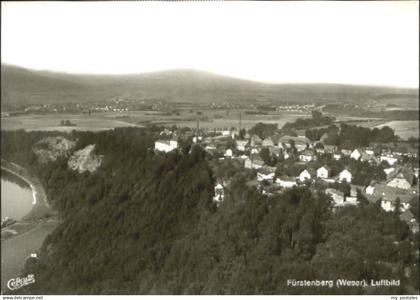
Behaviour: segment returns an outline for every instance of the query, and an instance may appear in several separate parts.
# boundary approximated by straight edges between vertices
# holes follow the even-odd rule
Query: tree
[[[239,132],[239,139],[244,139],[246,134],[246,129],[242,128]]]
[[[276,131],[278,126],[277,124],[257,123],[249,130],[249,132],[251,135],[255,134],[259,136],[262,139],[264,139],[268,137],[273,136]]]
[[[271,165],[271,157],[269,149],[267,147],[263,147],[259,153],[265,164],[270,165]]]
[[[360,206],[365,206],[369,204],[368,200],[367,199],[362,193],[359,188],[358,190],[357,188],[357,201],[358,201]]]
[[[312,112],[312,118],[316,120],[317,120],[321,119],[322,115],[322,113],[320,111],[314,110]]]

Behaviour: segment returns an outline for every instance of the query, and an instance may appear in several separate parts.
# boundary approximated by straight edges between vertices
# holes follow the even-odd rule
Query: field
[[[103,114],[90,117],[86,115],[56,114],[51,114],[49,115],[30,115],[1,118],[1,122],[2,130],[16,130],[23,129],[29,131],[37,130],[42,131],[70,131],[74,130],[83,131],[98,131],[110,129],[118,127],[137,126],[114,118],[110,118]],[[61,120],[68,120],[77,126],[60,126]]]
[[[135,111],[120,113],[96,113],[91,116],[80,114],[59,114],[37,115],[14,116],[1,118],[1,125],[3,130],[16,130],[23,129],[29,131],[39,130],[42,131],[70,131],[74,130],[83,131],[97,131],[106,130],[119,127],[125,127],[134,126],[141,127],[146,124],[167,125],[175,125],[183,127],[191,127],[195,128],[197,123],[197,110],[182,110],[175,114],[169,114],[147,111]],[[241,124],[242,128],[249,128],[259,122],[272,123],[277,123],[280,129],[287,122],[292,122],[298,118],[308,118],[309,114],[283,113],[274,113],[265,115],[261,114],[246,114],[245,111],[237,110],[208,110],[200,110],[200,128],[205,128],[212,129],[217,128],[222,129],[239,126],[239,116],[241,113],[242,119]],[[60,122],[64,120],[68,120],[77,126],[61,126]]]
[[[375,127],[380,128],[384,126],[388,126],[393,129],[394,129],[395,133],[403,139],[406,139],[410,137],[414,137],[418,138],[419,136],[419,121],[417,120],[415,121],[392,121],[379,125]]]

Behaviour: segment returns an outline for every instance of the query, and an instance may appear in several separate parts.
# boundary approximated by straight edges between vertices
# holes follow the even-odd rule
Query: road
[[[8,293],[7,286],[7,281],[18,276],[24,265],[26,259],[32,252],[36,252],[41,246],[47,235],[51,233],[56,226],[55,222],[44,221],[39,223],[32,229],[20,235],[1,242],[1,286],[2,294]]]

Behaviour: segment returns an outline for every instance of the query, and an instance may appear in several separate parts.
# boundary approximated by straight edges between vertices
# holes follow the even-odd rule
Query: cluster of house
[[[337,146],[325,144],[322,136],[320,141],[314,143],[304,136],[292,136],[288,135],[280,136],[276,135],[263,139],[256,135],[245,134],[244,139],[237,139],[237,135],[231,132],[222,132],[219,136],[203,138],[195,137],[194,143],[201,143],[209,153],[213,154],[217,152],[221,154],[220,159],[241,159],[246,169],[256,170],[256,178],[259,187],[263,187],[262,182],[269,183],[270,187],[275,187],[279,191],[310,182],[321,181],[328,183],[349,183],[351,188],[350,195],[345,196],[341,191],[333,188],[328,188],[324,191],[332,198],[336,207],[357,204],[357,189],[370,201],[381,201],[381,207],[387,211],[395,211],[396,203],[400,202],[400,209],[405,219],[411,219],[406,222],[412,225],[412,230],[418,230],[418,224],[413,217],[409,218],[410,213],[409,209],[411,199],[418,196],[418,185],[413,186],[414,178],[419,176],[419,169],[411,170],[399,165],[402,153],[383,152],[378,156],[371,148],[343,149],[338,150]],[[384,169],[388,179],[384,182],[373,182],[367,187],[352,185],[353,176],[350,170],[344,168],[337,176],[331,177],[331,169],[327,166],[322,166],[316,170],[304,169],[297,177],[285,176],[276,177],[276,168],[266,165],[261,157],[259,152],[266,147],[272,155],[278,156],[282,155],[286,160],[292,153],[297,156],[300,165],[317,160],[318,155],[328,153],[337,161],[345,157],[349,157],[355,160],[366,161],[372,164],[379,164],[385,160],[390,166]],[[155,151],[169,152],[177,148],[179,144],[175,138],[168,140],[157,140],[155,144]],[[224,199],[224,185],[218,182],[214,189],[214,201],[219,205]],[[234,146],[226,142],[227,138],[233,137],[235,141]],[[268,189],[261,188],[263,193],[270,194]],[[322,144],[321,148],[316,145]]]
[[[302,105],[297,104],[293,105],[287,105],[277,106],[276,109],[277,112],[285,111],[294,112],[310,112],[314,110],[316,106],[314,105],[316,104],[304,104]]]

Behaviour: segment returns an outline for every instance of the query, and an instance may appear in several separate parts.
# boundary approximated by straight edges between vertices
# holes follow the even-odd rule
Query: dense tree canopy
[[[262,139],[273,136],[274,134],[277,130],[278,125],[276,124],[262,123],[258,123],[252,127],[249,131],[249,134],[252,135],[254,134],[258,136]]]
[[[65,158],[40,166],[30,147],[47,133],[2,132],[2,157],[22,164],[37,174],[45,186],[50,201],[59,212],[62,220],[59,226],[44,242],[38,261],[27,261],[24,273],[35,273],[36,283],[17,291],[24,294],[311,294],[342,293],[346,294],[371,293],[371,289],[303,288],[287,286],[287,279],[332,279],[345,278],[359,280],[366,279],[401,278],[401,288],[383,288],[375,293],[409,293],[418,288],[418,268],[413,268],[415,238],[396,214],[384,212],[378,204],[368,203],[359,206],[342,208],[333,212],[330,198],[322,191],[307,187],[293,188],[269,198],[247,184],[247,174],[229,171],[230,165],[234,170],[246,172],[233,162],[227,161],[215,168],[201,147],[186,145],[180,152],[157,154],[153,152],[153,141],[157,138],[159,130],[155,128],[137,129],[132,128],[94,133],[69,133],[68,138],[77,139],[77,149],[93,143],[97,145],[97,153],[105,156],[102,165],[96,172],[80,174],[68,169]],[[231,178],[230,186],[225,188],[225,199],[218,208],[212,201],[215,177]],[[412,270],[410,278],[403,275],[406,268]]]
[[[366,127],[350,125],[343,123],[340,124],[340,128],[335,125],[331,125],[327,128],[319,128],[307,129],[305,132],[306,137],[313,141],[319,140],[323,134],[327,133],[326,144],[331,145],[335,145],[341,148],[348,149],[353,149],[359,147],[369,146],[370,143],[386,143],[398,141],[398,138],[390,127],[386,126],[379,129],[375,128],[371,129]]]

